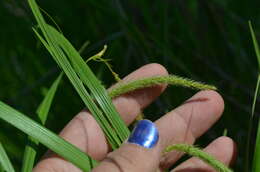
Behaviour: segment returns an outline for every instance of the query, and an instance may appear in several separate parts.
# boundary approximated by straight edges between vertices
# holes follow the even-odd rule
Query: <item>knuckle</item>
[[[105,159],[106,162],[111,164],[112,166],[116,167],[116,169],[120,172],[125,172],[140,171],[140,166],[139,168],[138,164],[135,159],[133,159],[126,154],[124,153],[117,153],[116,155],[112,153],[109,153]]]

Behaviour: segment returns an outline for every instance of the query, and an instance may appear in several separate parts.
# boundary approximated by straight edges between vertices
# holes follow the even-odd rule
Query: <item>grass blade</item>
[[[80,56],[79,54],[66,38],[55,29],[53,27],[49,26],[49,30],[57,39],[57,43],[61,46],[63,50],[67,55],[73,65],[75,70],[80,77],[81,81],[89,88],[93,96],[104,113],[108,119],[111,125],[121,140],[122,143],[127,137],[128,137],[130,133],[128,129],[113,105],[111,100],[108,95],[106,90],[95,76],[88,66]]]
[[[260,163],[259,165],[260,159],[260,122],[258,122],[258,128],[256,140],[256,145],[254,154],[253,165],[253,172],[259,172],[260,170]]]
[[[253,119],[255,112],[256,103],[259,92],[260,78],[260,51],[258,43],[256,39],[256,37],[251,23],[249,20],[249,26],[253,42],[257,58],[259,66],[259,71],[258,78],[255,91],[251,112],[252,112],[250,121],[249,130],[249,135],[250,136],[252,131]],[[253,172],[257,172],[260,171],[260,134],[260,121],[258,121],[257,133],[255,147],[253,161],[253,169],[252,167]],[[248,150],[246,151],[249,151],[249,143],[251,139],[250,137],[249,137],[248,142]],[[247,161],[249,161],[249,155],[247,158]],[[246,169],[249,170],[249,169],[250,168]],[[248,165],[249,167],[249,162]]]
[[[41,41],[48,50],[53,57],[57,64],[61,67],[84,102],[98,122],[103,130],[109,141],[113,149],[117,148],[129,135],[129,131],[119,115],[116,111],[104,88],[94,75],[90,69],[85,63],[78,53],[62,34],[46,24],[35,1],[33,0],[28,0],[29,3],[36,19],[43,34],[46,40],[43,39],[38,32],[35,32]],[[87,85],[101,109],[101,111],[98,107],[94,102],[92,98],[85,88],[83,84]],[[67,59],[69,57],[70,61]]]
[[[31,172],[33,168],[35,162],[35,158],[37,153],[37,146],[39,142],[33,138],[29,136],[28,135],[28,139],[27,143],[28,142],[25,148],[23,159],[22,170],[20,171],[25,172]]]
[[[258,62],[259,67],[260,69],[260,51],[258,43],[253,29],[251,21],[249,21],[249,26],[253,42],[253,43],[255,50]]]
[[[15,171],[12,165],[10,160],[9,160],[8,156],[5,151],[3,146],[0,141],[0,170],[8,172],[15,172]]]
[[[34,30],[36,34],[43,44],[53,56],[55,60],[60,66],[62,68],[76,90],[80,96],[83,101],[89,109],[90,111],[96,119],[99,124],[103,130],[107,137],[109,142],[111,145],[113,149],[117,148],[120,143],[120,141],[117,136],[112,129],[106,119],[103,115],[102,113],[93,101],[92,98],[87,91],[84,86],[80,79],[78,77],[71,65],[64,55],[61,50],[54,51],[40,35],[36,30]]]
[[[52,103],[53,99],[59,84],[63,75],[63,73],[62,72],[54,82],[49,90],[46,95],[44,99],[37,110],[37,115],[42,125],[45,125],[46,120]],[[33,167],[36,155],[36,148],[38,144],[38,141],[33,138],[29,136],[28,139],[28,143],[25,149],[25,151],[23,161],[22,172],[31,172]]]
[[[37,113],[40,121],[41,121],[42,124],[45,124],[49,111],[50,108],[55,94],[62,77],[63,77],[63,73],[62,72],[54,82],[46,95],[43,101],[40,105],[38,109],[37,108]]]
[[[40,34],[34,29],[34,31],[43,44],[47,49],[57,63],[64,71],[64,72],[67,76],[78,93],[83,101],[87,106],[96,119],[106,135],[110,144],[111,144],[112,148],[116,148],[119,143],[120,145],[120,140],[113,134],[113,130],[112,129],[106,121],[105,117],[102,114],[102,113],[95,104],[92,99],[92,98],[86,90],[83,84],[77,75],[63,52],[56,43],[53,36],[48,32],[47,25],[44,20],[35,1],[33,0],[28,0],[29,3],[36,19],[43,34],[46,39],[46,41],[42,38]]]
[[[1,119],[14,126],[28,135],[36,139],[41,143],[61,156],[65,159],[71,162],[81,169],[85,171],[90,171],[91,167],[89,163],[89,157],[83,152],[73,145],[69,143],[52,132],[26,116],[7,105],[0,101],[0,119]]]

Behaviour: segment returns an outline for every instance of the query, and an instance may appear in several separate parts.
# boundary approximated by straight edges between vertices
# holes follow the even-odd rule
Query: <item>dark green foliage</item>
[[[136,68],[148,63],[155,62],[162,64],[172,73],[198,80],[217,86],[226,102],[224,115],[217,125],[212,129],[199,141],[199,145],[205,145],[218,136],[222,135],[224,129],[228,129],[228,135],[237,141],[239,149],[239,157],[234,170],[239,171],[242,167],[245,155],[244,150],[250,112],[258,70],[257,62],[247,23],[249,19],[253,22],[255,32],[258,38],[260,25],[258,21],[260,1],[222,0],[207,1],[203,0],[194,1],[190,0],[160,1],[136,0],[130,1],[108,0],[78,0],[74,1],[54,0],[56,1],[46,0],[37,3],[50,14],[61,28],[65,36],[72,42],[75,47],[80,48],[85,41],[89,40],[90,44],[82,54],[87,58],[101,50],[104,44],[108,44],[108,49],[104,57],[112,59],[113,69],[122,77]],[[48,53],[35,36],[31,29],[35,22],[26,0],[6,0],[0,2],[0,20],[1,24],[0,31],[0,100],[35,118],[35,110],[45,94],[45,87],[49,86],[60,71]],[[79,98],[66,79],[64,80],[55,100],[47,123],[47,127],[57,132],[79,111],[84,107]],[[21,167],[22,155],[27,136],[0,120],[0,141],[4,146],[16,167]],[[196,92],[178,87],[167,91],[147,112],[154,115],[150,118],[156,119],[166,111],[175,107]],[[89,66],[95,70],[97,76],[108,86],[114,82],[113,77],[104,65],[90,61]],[[258,116],[258,109],[255,116]]]

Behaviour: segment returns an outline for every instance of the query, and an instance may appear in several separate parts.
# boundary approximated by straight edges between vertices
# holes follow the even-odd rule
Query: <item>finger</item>
[[[109,150],[108,143],[107,145],[106,139],[100,127],[90,113],[86,111],[82,111],[75,117],[70,121],[60,134],[64,139],[75,145],[83,151],[88,153],[92,157],[97,160],[102,160]],[[113,100],[113,102],[124,121],[128,124],[132,122],[139,113],[157,97],[162,93],[166,86],[164,85],[160,85],[152,87],[138,90],[118,97]],[[158,64],[148,64],[135,71],[126,77],[124,78],[122,82],[133,80],[140,78],[161,75],[167,75],[167,72],[164,67]],[[57,167],[63,166],[66,170],[77,169],[71,164],[51,153],[46,156],[44,160],[39,163],[35,169],[37,171],[44,168],[50,164],[58,164]]]
[[[201,91],[185,102],[184,104],[170,112],[158,120],[156,123],[161,134],[162,147],[164,148],[172,144],[182,143],[186,143],[190,144],[194,143],[195,139],[208,130],[220,117],[223,111],[224,105],[223,99],[221,97],[217,92],[213,91]],[[180,158],[182,154],[181,153],[177,153],[173,151],[165,155],[161,160],[161,168],[167,168]]]
[[[120,148],[113,152],[109,153],[105,159],[100,163],[100,165],[93,169],[93,172],[104,172],[102,171],[111,172],[123,172],[121,171],[128,172],[148,172],[155,171],[158,167],[159,163],[159,159],[161,154],[160,146],[156,146],[159,139],[158,131],[155,126],[151,121],[145,120],[141,120],[133,131],[127,142],[123,144]]]
[[[228,166],[231,165],[234,160],[236,156],[236,146],[232,139],[223,136],[219,138],[214,141],[204,149],[204,151],[215,157],[218,160],[222,162],[226,165]],[[173,170],[171,171],[174,172],[189,172],[193,171],[200,172],[214,172],[215,170],[207,164],[201,160],[197,158],[193,157],[186,161],[181,164]]]

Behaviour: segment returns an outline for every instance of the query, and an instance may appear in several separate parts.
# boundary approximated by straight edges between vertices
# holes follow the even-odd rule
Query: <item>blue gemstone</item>
[[[134,129],[131,134],[127,142],[139,145],[146,148],[153,148],[157,143],[159,138],[159,134],[157,129],[154,123],[148,120],[143,120],[139,121]]]

